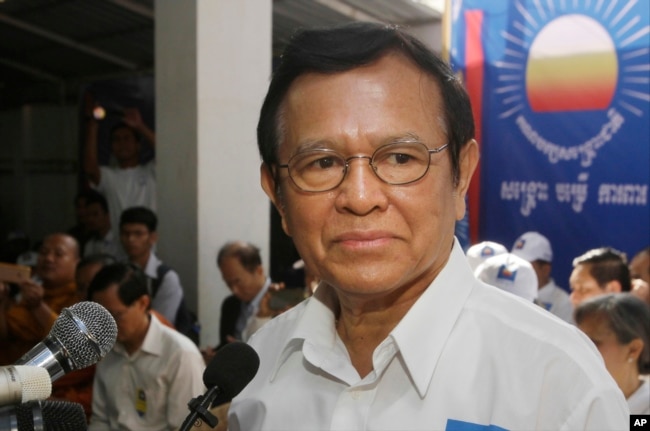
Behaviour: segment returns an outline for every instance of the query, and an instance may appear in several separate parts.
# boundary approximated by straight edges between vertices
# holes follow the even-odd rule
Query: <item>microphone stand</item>
[[[218,424],[218,420],[208,409],[220,391],[219,387],[215,386],[208,389],[208,391],[204,394],[192,399],[188,404],[188,406],[191,412],[187,417],[179,429],[179,431],[190,431],[195,422],[200,423],[202,421],[208,424],[212,429]]]

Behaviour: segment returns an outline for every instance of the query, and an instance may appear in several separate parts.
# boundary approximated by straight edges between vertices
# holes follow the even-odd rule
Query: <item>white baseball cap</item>
[[[478,267],[475,272],[476,277],[488,284],[492,285],[500,289],[521,297],[532,302],[536,300],[538,296],[538,283],[537,276],[531,264],[527,261],[511,253],[505,253],[489,258]]]
[[[468,261],[473,271],[475,269],[488,258],[498,255],[508,253],[507,249],[504,245],[490,241],[486,241],[479,243],[472,246],[467,250],[466,255]]]
[[[539,233],[531,231],[523,234],[514,242],[511,253],[528,261],[529,262],[533,262],[537,260],[548,262],[552,262],[553,256],[551,245],[548,239]]]

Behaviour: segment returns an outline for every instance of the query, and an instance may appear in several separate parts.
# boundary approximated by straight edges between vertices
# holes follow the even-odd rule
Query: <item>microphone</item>
[[[34,366],[20,365],[12,365],[0,367],[0,406],[17,403],[25,403],[34,400],[41,400],[51,396],[52,384],[49,374],[46,369]]]
[[[112,316],[104,307],[97,303],[88,301],[84,301],[63,309],[46,338],[35,346],[15,363],[18,365],[29,365],[41,367],[47,370],[53,382],[68,372],[87,367],[94,364],[104,357],[112,348],[115,342],[117,333],[117,326]]]
[[[259,358],[254,349],[244,342],[233,342],[226,345],[217,351],[214,357],[207,366],[203,376],[203,381],[208,390],[205,394],[192,399],[188,404],[191,413],[187,417],[178,431],[189,431],[194,424],[200,425],[202,419],[213,428],[217,425],[218,419],[209,412],[208,408],[219,394],[229,400],[236,396],[253,378],[259,369]]]
[[[7,406],[0,408],[0,431],[82,431],[87,430],[86,418],[81,404],[65,401],[54,400],[52,401],[32,401],[28,403],[12,406]]]

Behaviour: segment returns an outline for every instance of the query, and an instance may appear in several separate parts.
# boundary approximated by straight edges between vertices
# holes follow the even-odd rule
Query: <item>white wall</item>
[[[259,110],[267,87],[271,68],[271,0],[256,0],[179,2],[175,0],[158,0],[156,4],[156,108],[158,209],[160,221],[159,255],[180,273],[190,307],[198,310],[202,325],[201,345],[215,345],[218,341],[221,302],[229,293],[216,266],[216,254],[221,245],[230,240],[248,240],[259,246],[268,271],[269,251],[269,202],[260,187],[258,154],[255,133]]]

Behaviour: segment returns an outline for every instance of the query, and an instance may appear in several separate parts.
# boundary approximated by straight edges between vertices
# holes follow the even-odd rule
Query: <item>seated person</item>
[[[157,216],[153,211],[145,207],[132,207],[123,212],[120,219],[120,239],[129,261],[143,270],[147,277],[151,278],[151,307],[162,315],[178,329],[181,330],[176,321],[177,315],[184,295],[178,274],[159,259],[153,251],[158,238],[157,231]]]
[[[570,297],[574,309],[582,302],[590,298],[610,293],[631,292],[631,279],[626,257],[623,253],[610,247],[602,247],[589,250],[572,261],[573,269],[569,280],[571,292]]]
[[[86,194],[85,218],[89,233],[89,237],[84,246],[83,256],[88,256],[102,253],[112,255],[118,260],[124,260],[125,256],[115,228],[112,225],[107,202],[105,197],[100,193],[90,189]]]
[[[62,309],[78,302],[75,280],[75,269],[80,256],[77,241],[72,237],[63,233],[55,233],[47,236],[40,247],[34,278],[21,284],[19,295],[15,298],[9,295],[8,289],[3,289],[0,295],[0,365],[12,364],[48,335],[52,326]]]
[[[626,398],[631,414],[650,414],[650,383],[647,378],[643,379],[639,375],[650,373],[650,308],[640,299],[629,293],[618,293],[598,296],[580,303],[575,312],[575,323],[593,341],[603,357],[606,367],[616,382]]]
[[[89,430],[175,430],[181,425],[188,413],[187,403],[193,398],[205,392],[203,382],[204,362],[196,345],[187,337],[165,326],[149,311],[151,303],[147,285],[148,281],[143,272],[133,265],[119,263],[103,267],[93,279],[89,288],[89,298],[105,307],[115,319],[118,329],[116,345],[97,366],[93,388],[92,415]]]

